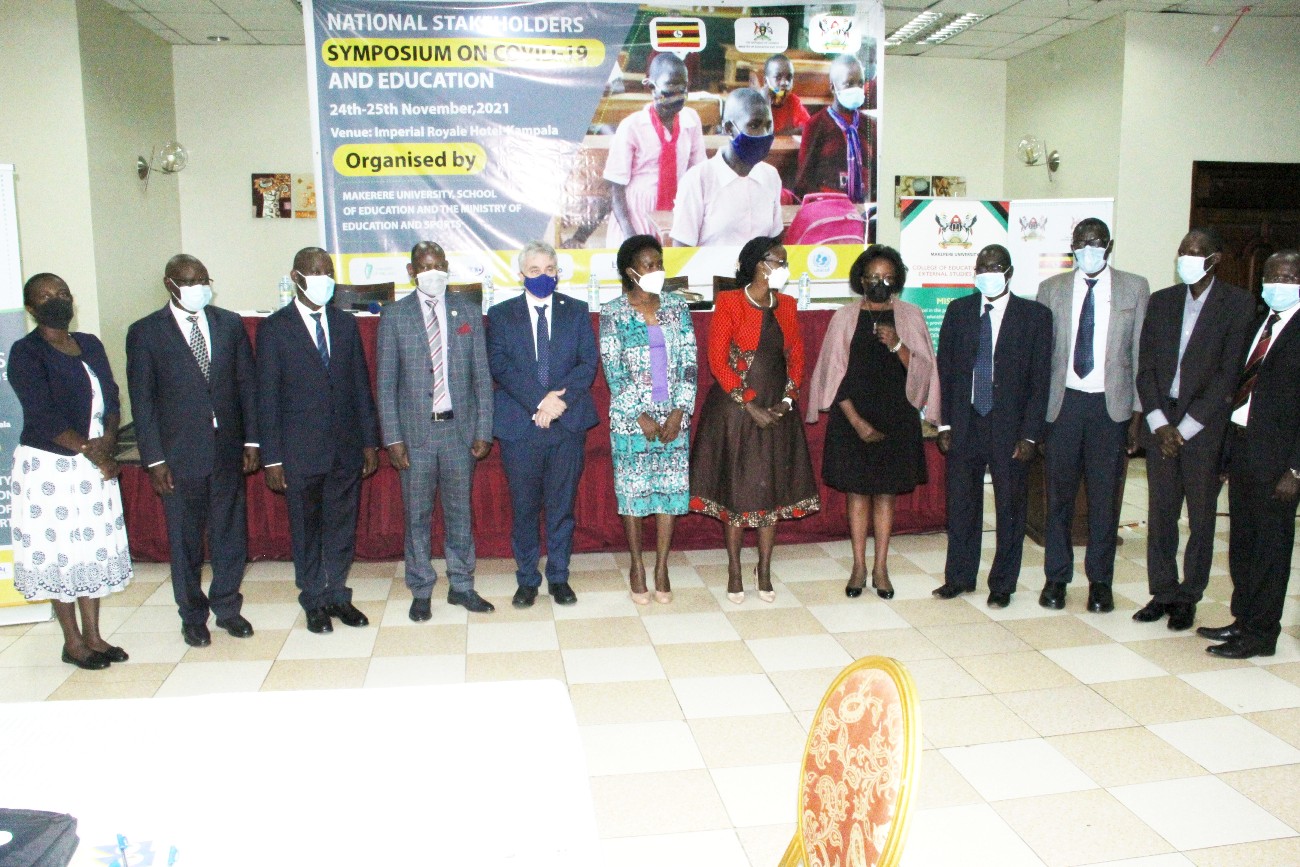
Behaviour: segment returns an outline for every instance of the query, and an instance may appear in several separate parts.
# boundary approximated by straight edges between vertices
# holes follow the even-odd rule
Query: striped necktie
[[[433,406],[436,407],[444,403],[446,394],[446,387],[441,330],[435,302],[431,300],[426,300],[428,315],[426,320],[428,341],[433,381]]]
[[[198,323],[198,314],[186,317],[191,324],[189,339],[189,346],[205,379],[210,381],[210,359],[206,342]]]
[[[327,340],[322,322],[323,311],[313,313],[309,315],[315,320],[316,338],[318,353],[325,368],[328,369],[330,364],[330,354]]]
[[[1238,388],[1232,406],[1233,411],[1245,405],[1250,398],[1262,363],[1270,345],[1273,327],[1281,317],[1275,312],[1268,317],[1263,331],[1247,362],[1239,381]]]

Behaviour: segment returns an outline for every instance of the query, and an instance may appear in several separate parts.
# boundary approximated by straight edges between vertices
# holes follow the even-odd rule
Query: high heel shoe
[[[865,581],[865,576],[859,577],[857,571],[852,571],[849,579],[845,587],[845,594],[847,598],[854,599],[859,598],[862,594]],[[855,586],[855,581],[862,582]]]
[[[770,603],[774,602],[776,594],[774,589],[764,590],[760,588],[757,592],[759,599],[765,603]],[[758,567],[756,563],[754,573],[754,577],[756,588],[758,585]],[[769,581],[770,584],[770,576]]]
[[[648,605],[650,600],[650,594],[648,588],[641,591],[636,591],[632,589],[634,582],[634,573],[630,571],[628,576],[629,584],[629,594],[633,602],[638,605]],[[642,574],[641,581],[643,587],[645,587],[645,581],[644,574]]]
[[[658,577],[656,574],[654,595],[655,601],[660,604],[669,604],[672,600],[672,593],[669,580],[666,574],[664,584],[666,589],[660,589]]]
[[[100,670],[107,669],[110,665],[110,659],[105,655],[97,651],[89,651],[88,655],[82,659],[75,658],[64,648],[60,657],[64,663],[71,664],[84,670]]]
[[[888,600],[894,598],[895,592],[891,582],[891,587],[883,588],[879,587],[877,575],[873,569],[872,578],[872,586],[878,596],[882,599]],[[886,581],[890,580],[887,573],[884,576]]]

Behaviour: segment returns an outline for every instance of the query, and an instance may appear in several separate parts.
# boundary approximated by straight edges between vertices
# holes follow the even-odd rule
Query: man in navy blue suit
[[[975,590],[981,554],[983,526],[983,484],[986,467],[992,476],[996,513],[996,550],[988,576],[989,608],[1006,608],[1016,588],[1021,565],[1026,518],[1028,466],[1044,433],[1053,341],[1053,316],[1045,305],[1015,296],[1008,290],[1013,270],[1008,250],[996,244],[984,247],[976,258],[975,277],[978,293],[951,301],[941,325],[937,363],[940,380],[942,416],[938,445],[947,458],[948,541],[944,583],[932,594],[947,600]]]
[[[377,470],[378,429],[369,376],[358,327],[350,314],[329,305],[334,290],[333,265],[327,252],[313,246],[297,252],[290,275],[297,288],[296,299],[267,318],[256,333],[260,431],[267,487],[286,495],[296,582],[310,632],[332,632],[332,616],[353,627],[367,626],[368,618],[352,604],[346,581],[353,558],[361,481]]]
[[[513,511],[512,548],[516,560],[518,588],[511,603],[521,609],[534,604],[541,583],[539,521],[545,512],[548,552],[546,575],[552,600],[561,605],[575,604],[576,596],[569,584],[569,564],[574,526],[573,507],[583,466],[586,431],[598,423],[590,391],[600,355],[586,305],[554,292],[558,282],[557,252],[549,244],[533,240],[520,252],[519,267],[525,290],[520,296],[493,306],[488,315],[488,350],[491,372],[498,386],[494,399],[494,434],[501,442],[502,460],[510,490]]]
[[[200,648],[212,642],[206,623],[210,610],[216,614],[216,625],[238,639],[253,635],[253,627],[241,614],[241,586],[247,558],[246,505],[244,475],[257,470],[259,459],[255,372],[251,346],[239,315],[210,305],[213,284],[201,260],[180,253],[167,262],[163,284],[170,295],[168,305],[131,325],[126,339],[128,383],[140,453],[155,492],[162,498],[170,548],[172,584],[186,644]],[[209,537],[212,565],[209,595],[203,593],[201,583],[205,533]]]

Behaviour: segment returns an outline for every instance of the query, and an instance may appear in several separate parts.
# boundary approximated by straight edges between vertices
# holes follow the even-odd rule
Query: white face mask
[[[1300,285],[1292,283],[1263,283],[1262,288],[1262,300],[1275,312],[1282,312],[1300,303]]]
[[[1188,256],[1178,256],[1176,265],[1177,272],[1180,280],[1190,286],[1202,279],[1207,274],[1206,262],[1208,257]]]
[[[1094,274],[1100,272],[1105,266],[1107,252],[1104,247],[1097,247],[1089,245],[1073,250],[1076,265],[1086,274]]]
[[[975,285],[981,294],[987,298],[994,298],[1000,296],[1006,288],[1006,274],[995,272],[977,273],[974,279]]]
[[[416,278],[418,291],[427,297],[436,299],[445,293],[449,280],[449,272],[436,270],[428,270],[418,274]]]
[[[212,288],[210,284],[179,285],[175,281],[171,281],[178,294],[178,300],[181,307],[192,313],[200,312],[212,300]]]
[[[305,283],[304,293],[311,302],[318,306],[325,306],[333,298],[335,283],[334,278],[327,275],[303,275],[299,272]]]
[[[644,291],[657,295],[661,293],[666,277],[666,272],[661,270],[641,274],[636,280],[638,286]]]
[[[865,88],[861,86],[854,87],[846,87],[836,91],[835,96],[840,105],[849,110],[856,110],[864,104],[865,100]]]
[[[784,266],[771,270],[768,277],[768,285],[773,290],[780,290],[785,286],[789,279],[790,273],[788,267]]]

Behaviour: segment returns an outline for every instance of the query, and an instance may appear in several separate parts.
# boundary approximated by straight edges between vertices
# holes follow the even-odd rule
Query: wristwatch
[[[1300,480],[1300,470],[1293,468],[1289,468],[1288,471],[1295,480]]]
[[[899,352],[903,345],[901,338],[891,349],[890,347],[890,352],[895,354]]]
[[[793,407],[793,400],[790,396],[783,397],[782,403],[784,403],[787,409],[787,410]],[[1300,476],[1296,477],[1300,478]]]

